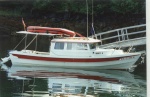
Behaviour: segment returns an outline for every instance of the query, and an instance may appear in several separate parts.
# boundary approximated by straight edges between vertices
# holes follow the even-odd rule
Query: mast
[[[87,0],[86,0],[86,4],[87,10],[87,38],[88,36],[88,4]]]
[[[91,31],[92,35],[92,39],[93,37],[93,33],[95,35],[93,24],[93,0],[92,1],[92,29],[91,27],[92,33]]]
[[[92,1],[92,27],[93,33],[96,39],[97,39],[96,35],[95,34],[94,24],[93,13],[93,0]]]

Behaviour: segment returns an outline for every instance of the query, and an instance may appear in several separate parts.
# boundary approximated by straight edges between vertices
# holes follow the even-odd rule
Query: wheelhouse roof
[[[101,40],[91,38],[81,37],[65,37],[63,38],[59,38],[51,40],[53,42],[69,42],[82,43],[94,43],[101,42]]]

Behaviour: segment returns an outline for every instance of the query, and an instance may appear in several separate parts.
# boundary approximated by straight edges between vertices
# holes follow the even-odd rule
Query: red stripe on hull
[[[20,58],[24,59],[37,60],[46,61],[50,61],[65,62],[102,62],[111,61],[115,61],[119,60],[123,58],[132,57],[130,56],[121,57],[109,58],[89,58],[91,59],[87,58],[60,58],[46,57],[33,56],[23,55],[16,54],[12,54],[12,55],[17,57]]]

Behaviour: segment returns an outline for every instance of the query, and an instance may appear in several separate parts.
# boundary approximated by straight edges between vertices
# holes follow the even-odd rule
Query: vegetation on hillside
[[[21,18],[23,17],[27,25],[38,25],[45,26],[58,27],[62,27],[77,31],[83,33],[83,35],[86,30],[86,22],[87,16],[86,18],[87,13],[86,0],[2,0],[4,1],[0,1],[0,32],[6,32],[11,34],[23,29],[23,27],[17,25],[21,25]],[[100,32],[114,29],[122,27],[140,24],[145,23],[145,0],[92,0],[87,0],[88,4],[89,25],[90,23],[91,25],[92,9],[92,1],[93,1],[93,11],[94,25],[96,32]]]
[[[3,9],[6,13],[8,10],[8,13],[13,14],[10,12],[14,12],[14,14],[18,13],[18,17],[20,15],[25,15],[29,14],[34,16],[39,15],[48,15],[52,13],[63,13],[65,12],[71,14],[76,14],[74,13],[82,14],[86,14],[86,9],[87,11],[86,4],[86,0],[10,0],[9,2],[6,0],[7,1],[2,1],[0,2],[1,12]],[[87,0],[89,8],[89,14],[92,14],[92,1],[93,1],[93,10],[95,15],[106,14],[141,14],[145,14],[145,1],[143,0],[91,0]]]

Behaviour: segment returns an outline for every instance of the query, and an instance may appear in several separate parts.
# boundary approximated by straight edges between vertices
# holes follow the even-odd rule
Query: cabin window
[[[64,43],[62,42],[56,42],[55,45],[54,49],[64,49]]]
[[[67,43],[67,50],[71,50],[72,48],[72,43]]]
[[[77,43],[77,49],[80,50],[87,50],[88,48],[87,44],[85,43]]]

